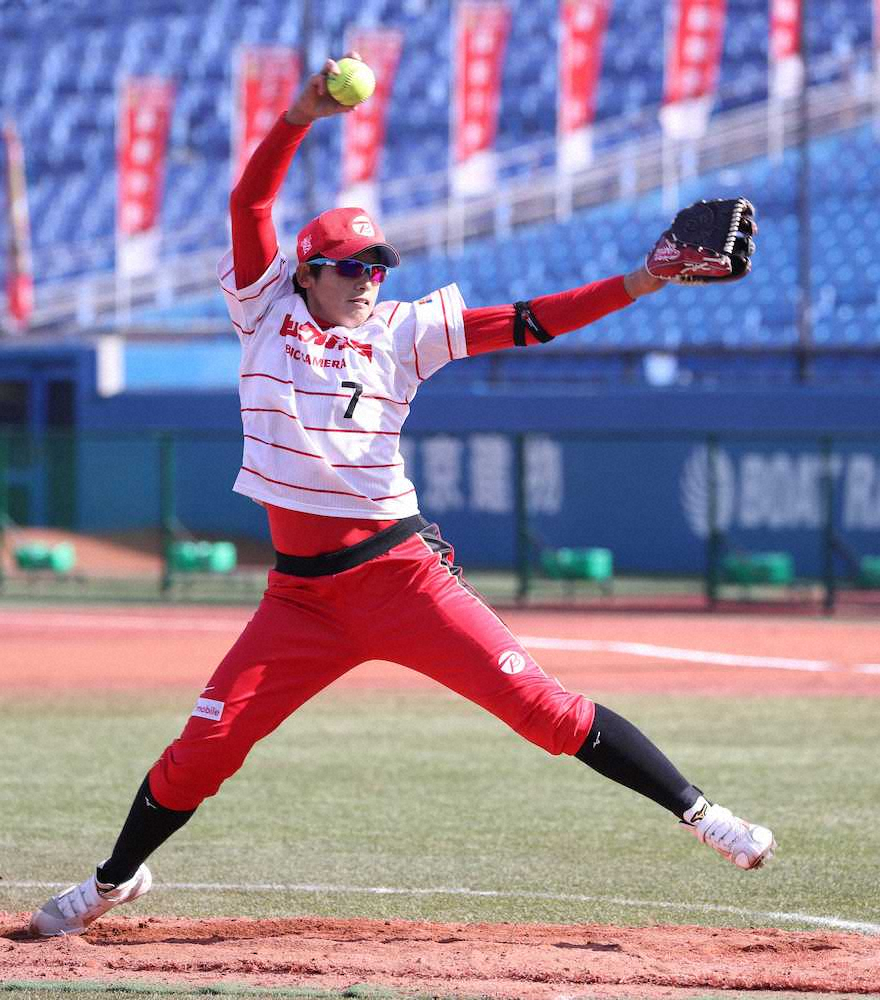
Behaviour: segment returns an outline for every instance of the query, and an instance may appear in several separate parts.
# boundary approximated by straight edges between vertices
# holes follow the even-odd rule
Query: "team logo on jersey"
[[[353,219],[351,224],[354,232],[361,236],[371,237],[375,235],[375,230],[371,221],[367,215],[360,215]]]
[[[309,323],[302,324],[295,322],[290,314],[286,314],[279,331],[280,337],[291,337],[304,343],[322,347],[328,350],[341,350],[350,349],[372,362],[372,344],[358,341],[348,337],[335,334],[330,334]]]
[[[525,669],[526,661],[523,655],[515,650],[508,650],[501,653],[498,658],[498,662],[502,672],[513,675],[521,672]]]

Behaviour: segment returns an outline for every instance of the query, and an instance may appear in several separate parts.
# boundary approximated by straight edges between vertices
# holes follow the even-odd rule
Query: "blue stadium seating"
[[[225,243],[233,54],[239,42],[303,45],[302,5],[278,0],[105,0],[101,3],[8,0],[0,8],[0,107],[17,120],[26,147],[34,247],[42,262],[38,282],[65,274],[59,247],[88,246],[90,266],[111,265],[114,232],[116,84],[127,73],[170,75],[177,85],[162,224],[179,251]],[[738,288],[671,292],[566,339],[565,345],[699,345],[722,339],[726,344],[783,345],[796,343],[798,235],[794,195],[800,163],[794,151],[778,162],[763,160],[683,184],[681,198],[755,191],[762,227],[755,274]],[[632,267],[667,219],[656,195],[579,214],[561,226],[547,225],[511,234],[502,251],[492,243],[469,243],[460,259],[415,259],[389,282],[389,292],[405,298],[457,276],[468,301],[479,304],[538,294]],[[866,126],[811,145],[814,331],[817,344],[878,343],[880,200],[877,196],[877,134]],[[390,111],[383,179],[418,178],[441,169],[448,159],[449,77],[434,67],[449,64],[449,4],[422,0],[324,0],[311,4],[311,39],[304,56],[314,69],[326,52],[340,52],[349,26],[394,25],[404,32],[404,53]],[[556,115],[556,0],[515,3],[504,76],[498,146],[503,150],[554,136]],[[613,0],[597,104],[599,121],[632,115],[633,131],[658,127],[638,114],[661,101],[664,60],[663,29],[670,7],[655,0]],[[764,98],[767,90],[767,0],[730,0],[718,107],[727,109]],[[861,0],[811,5],[808,35],[812,80],[827,80],[856,70],[871,34],[871,5]],[[311,137],[316,179],[312,205],[332,205],[338,185],[339,128],[327,123]],[[397,212],[425,204],[436,195],[428,186],[385,206]],[[305,203],[305,174],[293,174],[284,192],[289,205]],[[615,233],[614,241],[595,249],[593,236],[600,228]]]
[[[733,286],[668,291],[541,348],[541,357],[580,348],[618,349],[639,348],[790,348],[798,344],[798,275],[799,233],[793,198],[799,164],[797,151],[789,151],[778,164],[765,158],[687,182],[680,193],[683,202],[703,197],[753,194],[761,224],[754,270],[746,280]],[[669,220],[657,193],[631,201],[606,205],[574,215],[564,223],[547,223],[515,230],[503,240],[471,241],[456,258],[440,254],[409,256],[401,269],[390,273],[382,292],[385,298],[415,299],[443,284],[456,280],[468,305],[474,307],[540,295],[632,269]],[[823,198],[816,198],[810,240],[813,262],[813,337],[818,346],[880,346],[880,221],[869,194],[858,195],[843,183],[843,198],[829,184]],[[857,152],[871,149],[871,126],[813,142],[811,160],[819,178],[821,163],[858,164]],[[189,318],[226,316],[220,295],[171,310],[151,310],[138,315],[147,323],[182,322]],[[861,166],[846,166],[844,174],[862,177]],[[786,366],[767,361],[774,378]],[[856,217],[870,223],[857,225]]]
[[[759,248],[752,275],[740,284],[722,288],[678,289],[645,301],[546,347],[543,351],[568,350],[578,345],[599,347],[716,345],[785,347],[798,344],[798,272],[799,236],[794,193],[800,164],[798,151],[789,151],[778,164],[766,158],[687,182],[680,191],[681,202],[707,197],[753,193],[760,220]],[[455,276],[468,302],[476,306],[547,292],[631,269],[638,264],[651,240],[669,221],[656,194],[628,203],[617,203],[578,214],[563,224],[547,224],[514,234],[500,246],[489,241],[468,243],[457,260],[414,259],[387,281],[387,294],[400,298],[417,297],[429,288]],[[880,267],[877,240],[867,243],[865,219],[873,220],[877,213],[867,171],[861,158],[875,142],[870,125],[813,143],[811,157],[817,193],[810,237],[815,301],[814,333],[817,344],[880,345],[880,326],[877,322]],[[834,162],[843,173],[840,186],[825,182],[821,164]],[[589,254],[599,232],[613,237],[594,259]]]
[[[178,86],[163,223],[171,233],[202,218],[201,235],[218,243],[225,227],[222,212],[229,180],[229,111],[231,104],[231,63],[236,44],[258,42],[303,45],[302,6],[281,0],[211,0],[200,6],[184,0],[108,0],[98,5],[81,0],[63,5],[39,0],[8,2],[0,8],[0,106],[18,120],[27,149],[36,248],[51,248],[60,242],[105,241],[109,264],[114,216],[115,85],[127,73],[151,73],[173,77]],[[421,0],[365,0],[356,6],[356,25],[395,25],[404,32],[404,54],[390,111],[388,149],[382,178],[418,177],[447,162],[449,77],[434,70],[450,58],[449,5]],[[515,6],[506,60],[498,146],[505,149],[555,134],[557,0],[536,0]],[[663,28],[670,9],[653,0],[614,1],[598,97],[598,119],[634,113],[661,100],[664,57]],[[767,0],[730,0],[719,107],[728,107],[759,99],[766,93]],[[825,79],[851,68],[851,54],[870,39],[871,13],[864,0],[813,5],[808,35],[815,79]],[[340,50],[355,9],[343,0],[312,3],[312,38],[307,60],[314,67],[324,52]],[[315,134],[323,165],[316,199],[329,203],[338,184],[338,130],[328,127]]]

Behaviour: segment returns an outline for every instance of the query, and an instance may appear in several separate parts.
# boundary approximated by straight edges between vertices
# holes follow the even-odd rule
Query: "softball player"
[[[265,594],[253,618],[206,685],[181,735],[167,748],[143,780],[111,855],[88,879],[51,898],[30,920],[35,935],[78,934],[109,908],[144,895],[152,884],[146,861],[243,762],[252,746],[320,690],[363,661],[382,658],[413,668],[480,705],[548,753],[573,755],[603,775],[646,796],[671,812],[688,831],[742,869],[757,868],[771,858],[776,845],[769,829],[747,823],[704,797],[638,729],[610,709],[569,691],[548,676],[460,574],[450,545],[422,517],[399,451],[400,432],[419,385],[449,361],[492,350],[538,343],[583,326],[664,285],[644,268],[565,292],[500,307],[467,310],[455,285],[446,286],[413,303],[377,301],[381,282],[400,257],[368,213],[358,208],[330,209],[300,231],[293,265],[278,247],[270,210],[295,153],[315,120],[347,111],[326,93],[325,78],[337,65],[329,60],[322,73],[312,77],[254,154],[231,197],[232,249],[219,264],[218,276],[241,347],[240,391],[245,453],[234,489],[265,506],[277,559]]]

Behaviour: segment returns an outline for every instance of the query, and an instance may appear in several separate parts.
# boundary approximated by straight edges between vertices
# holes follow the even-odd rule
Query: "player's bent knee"
[[[573,755],[579,750],[591,728],[595,710],[593,702],[579,694],[568,692],[554,684],[553,689],[536,701],[525,707],[514,720],[505,720],[523,737],[553,755]]]
[[[158,803],[166,808],[174,810],[192,810],[198,807],[204,799],[215,795],[225,780],[233,775],[243,764],[246,753],[220,754],[216,748],[192,748],[175,744],[169,746],[150,771],[149,778],[151,791]]]

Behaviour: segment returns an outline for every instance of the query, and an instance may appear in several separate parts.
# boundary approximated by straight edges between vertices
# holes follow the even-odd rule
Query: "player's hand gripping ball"
[[[345,106],[354,106],[368,99],[375,91],[376,81],[373,72],[367,64],[358,59],[346,57],[338,61],[339,74],[329,74],[327,78],[327,89],[331,96],[339,103]]]

